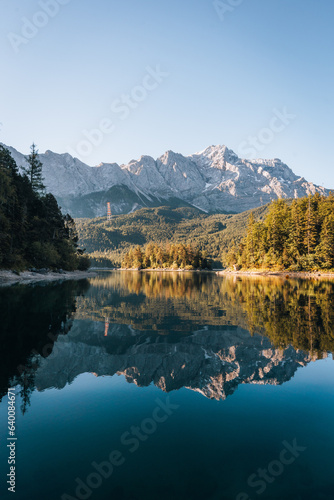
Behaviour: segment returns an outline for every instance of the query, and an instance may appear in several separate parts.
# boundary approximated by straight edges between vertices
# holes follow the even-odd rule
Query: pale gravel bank
[[[222,271],[218,271],[215,273],[219,276],[259,276],[270,277],[293,278],[301,278],[305,279],[310,278],[325,278],[329,278],[334,279],[334,273],[324,272],[300,272],[278,271],[262,271],[258,270],[250,271],[238,271],[224,270]]]
[[[68,280],[78,280],[97,276],[97,272],[87,271],[77,271],[69,272],[63,271],[61,274],[56,272],[47,272],[46,274],[42,274],[35,272],[25,271],[18,274],[11,271],[4,270],[0,270],[0,286],[8,286],[16,284],[27,284],[41,282],[48,282]]]

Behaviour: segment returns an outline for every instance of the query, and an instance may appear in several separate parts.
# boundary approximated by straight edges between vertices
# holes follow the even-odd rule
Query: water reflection
[[[277,278],[223,278],[210,274],[184,273],[154,273],[114,272],[81,282],[68,282],[60,285],[17,287],[0,291],[2,317],[0,336],[2,342],[0,390],[2,396],[10,384],[21,384],[24,410],[28,407],[30,391],[53,387],[62,388],[82,373],[91,372],[99,376],[119,374],[139,386],[146,386],[152,383],[166,392],[186,387],[199,392],[208,398],[223,399],[234,392],[240,384],[281,384],[291,379],[297,368],[327,356],[333,349],[334,340],[332,303],[334,298],[334,285],[332,281],[288,280]]]
[[[87,280],[75,282],[68,282],[58,285],[16,286],[0,289],[0,308],[1,312],[0,333],[1,348],[0,353],[0,399],[7,393],[7,388],[14,383],[20,384],[22,388],[21,392],[24,412],[29,402],[29,396],[35,386],[34,377],[42,359],[50,355],[60,335],[67,335],[72,325],[78,297],[88,289],[89,285]]]
[[[309,353],[289,347],[282,349],[275,349],[267,338],[258,335],[250,336],[248,331],[235,327],[205,327],[194,332],[190,335],[173,338],[155,336],[136,331],[124,325],[110,325],[108,339],[104,337],[103,323],[99,329],[95,323],[83,324],[77,323],[67,336],[59,339],[54,353],[48,358],[42,360],[37,371],[35,381],[38,389],[42,390],[53,386],[60,389],[72,382],[80,373],[91,372],[99,376],[112,375],[116,374],[125,376],[126,380],[140,386],[147,386],[153,382],[157,387],[166,392],[186,387],[199,392],[209,398],[224,399],[235,391],[239,384],[245,383],[278,385],[290,379],[298,368],[317,358]]]
[[[289,345],[317,354],[321,357],[323,352],[333,350],[334,340],[334,312],[332,306],[334,302],[334,282],[329,280],[293,280],[276,277],[240,277],[222,278],[211,274],[189,273],[161,273],[117,272],[91,280],[91,287],[87,294],[79,299],[76,318],[103,321],[107,317],[113,323],[127,324],[138,330],[150,330],[160,334],[169,334],[175,332],[190,333],[198,326],[208,325],[212,326],[233,325],[269,337],[276,347],[285,347]]]

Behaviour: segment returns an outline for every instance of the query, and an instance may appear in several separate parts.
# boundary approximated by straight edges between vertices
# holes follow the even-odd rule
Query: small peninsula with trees
[[[176,244],[161,246],[157,244],[149,243],[144,249],[139,246],[129,250],[126,254],[122,262],[122,268],[131,269],[149,269],[196,270],[211,269],[211,264],[204,253],[190,245]]]

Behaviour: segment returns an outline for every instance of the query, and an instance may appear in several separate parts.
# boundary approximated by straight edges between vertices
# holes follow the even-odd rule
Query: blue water
[[[148,288],[146,283],[134,293],[133,286],[125,282],[128,278],[117,273],[115,277],[105,274],[87,284],[68,284],[1,291],[1,306],[5,306],[15,293],[26,304],[28,294],[39,295],[44,304],[43,311],[20,310],[28,328],[17,333],[17,349],[22,350],[27,366],[29,359],[22,337],[32,350],[40,352],[47,333],[43,331],[31,333],[34,313],[38,331],[38,314],[47,315],[50,298],[50,317],[61,332],[49,356],[41,358],[30,372],[35,378],[29,381],[30,390],[27,404],[22,410],[22,382],[9,362],[17,363],[16,354],[6,362],[1,380],[16,384],[16,494],[8,492],[6,484],[7,464],[7,395],[3,396],[0,406],[1,435],[0,458],[1,498],[48,500],[78,498],[130,500],[213,499],[309,499],[334,499],[333,459],[334,439],[334,365],[331,353],[309,351],[291,343],[279,347],[261,331],[252,336],[245,328],[246,315],[240,297],[240,287],[246,289],[256,304],[257,283],[242,282],[235,291],[221,285],[216,276],[207,276],[204,287],[190,274],[185,294],[171,293],[171,281],[179,278],[166,276],[162,285],[153,293],[156,280]],[[285,296],[285,303],[289,300],[284,281],[265,284]],[[301,299],[300,322],[304,321],[304,295],[315,291],[303,284]],[[332,300],[331,284],[325,283],[318,292]],[[58,304],[58,317],[54,318],[53,304],[62,297],[66,302],[64,311]],[[314,335],[329,335],[315,317]],[[222,316],[219,310],[228,303],[233,304],[233,314]],[[298,451],[283,454],[290,463],[281,464],[282,451],[295,445]],[[8,331],[12,322],[17,321],[10,310],[4,320]],[[13,348],[5,332],[2,332],[5,348]],[[222,394],[231,379],[235,384],[228,394]],[[72,327],[64,330],[64,313]],[[95,469],[104,461],[104,476]],[[108,333],[105,338],[106,312],[108,312]],[[221,295],[215,307],[218,286]],[[183,324],[181,333],[174,325]],[[115,465],[110,465],[111,452]],[[203,300],[208,309],[203,311]]]

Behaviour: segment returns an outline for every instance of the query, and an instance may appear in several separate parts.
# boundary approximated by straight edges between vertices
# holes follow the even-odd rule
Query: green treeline
[[[149,243],[145,248],[138,246],[130,250],[126,254],[122,262],[122,267],[125,268],[151,269],[164,268],[192,270],[195,269],[205,269],[210,267],[206,254],[197,249],[193,248],[191,245],[175,244],[163,246],[159,246],[158,244]]]
[[[263,222],[256,222],[252,214],[249,218],[247,234],[238,246],[233,246],[227,255],[225,263],[229,266],[235,266],[239,268],[251,268],[298,271],[334,270],[334,194],[327,197],[317,194],[304,198],[296,199],[291,202],[281,199],[271,203],[268,214]]]
[[[55,198],[52,194],[45,194],[42,175],[42,165],[38,159],[38,152],[33,144],[28,160],[28,166],[21,175],[16,164],[9,151],[0,145],[0,268],[22,270],[30,267],[55,269],[62,268],[66,270],[84,269],[89,267],[89,261],[78,248],[78,238],[74,221],[69,215],[63,216]]]

